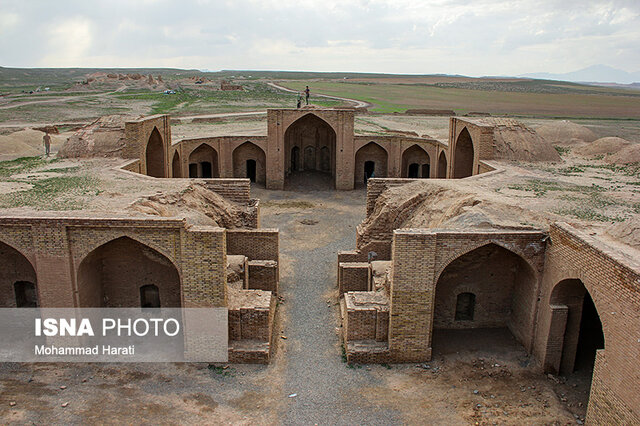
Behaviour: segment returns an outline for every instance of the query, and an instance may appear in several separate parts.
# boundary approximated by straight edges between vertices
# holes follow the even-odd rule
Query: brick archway
[[[402,168],[401,177],[406,178],[429,178],[431,175],[431,162],[429,154],[424,149],[418,145],[414,144],[402,153]]]
[[[128,237],[124,236],[112,240],[99,246],[88,254],[82,261],[77,269],[78,298],[80,307],[141,307],[140,288],[146,285],[154,285],[158,287],[162,307],[178,307],[182,306],[181,297],[181,282],[179,273],[176,267],[167,257],[148,246]]]
[[[367,182],[365,181],[372,177],[382,178],[387,177],[388,159],[388,153],[382,146],[372,141],[363,146],[356,152],[355,157],[354,185],[361,185]]]
[[[605,349],[605,336],[600,315],[587,288],[581,280],[576,278],[569,278],[559,281],[553,288],[549,301],[549,308],[551,312],[551,322],[544,365],[545,371],[552,372],[556,374],[568,374],[579,369],[593,369],[597,349]]]
[[[442,179],[446,178],[447,172],[447,160],[446,155],[444,151],[442,151],[439,156],[438,160],[437,171],[437,178],[441,178]]]
[[[288,126],[284,134],[284,142],[286,173],[288,175],[294,172],[314,171],[329,174],[335,177],[336,163],[336,133],[332,126],[324,120],[313,113],[309,113],[299,118]]]
[[[165,153],[164,142],[156,126],[152,131],[147,144],[145,154],[147,175],[152,177],[163,178],[165,177]]]
[[[534,327],[535,307],[537,302],[536,293],[537,274],[526,260],[519,255],[497,244],[488,243],[462,254],[447,264],[439,275],[436,283],[434,303],[433,329],[443,330],[439,333],[454,330],[492,328],[506,328],[528,351]],[[459,294],[470,293],[474,295],[474,316],[472,320],[456,319],[456,310]]]
[[[237,178],[249,178],[258,183],[264,184],[266,180],[266,156],[264,151],[260,147],[249,141],[248,141],[235,148],[232,154],[233,166],[233,175]]]
[[[10,308],[13,307],[33,307],[37,306],[39,301],[37,285],[37,276],[34,268],[30,261],[21,253],[16,249],[0,240],[0,263],[2,267],[0,270],[0,307]]]
[[[472,139],[470,134],[466,127],[459,134],[455,144],[455,148],[453,156],[452,178],[465,178],[473,175],[474,155],[474,148]]]
[[[219,167],[218,152],[208,144],[204,143],[194,149],[189,155],[189,178],[215,178],[219,177]]]
[[[172,177],[175,178],[181,178],[182,176],[181,169],[182,169],[180,156],[177,150],[174,154],[172,162]]]

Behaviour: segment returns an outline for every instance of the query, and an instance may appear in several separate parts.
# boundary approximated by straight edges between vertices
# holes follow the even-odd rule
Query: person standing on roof
[[[47,131],[43,137],[43,142],[45,149],[45,153],[46,157],[49,157],[50,155],[50,150],[51,138]]]
[[[309,105],[310,90],[308,85],[307,87],[306,85],[305,93],[306,101],[306,105]]]
[[[301,94],[302,93],[298,92],[297,97],[297,108],[299,109],[301,106]]]

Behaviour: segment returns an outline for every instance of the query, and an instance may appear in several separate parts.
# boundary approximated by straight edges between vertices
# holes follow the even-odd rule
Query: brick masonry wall
[[[368,309],[359,309],[347,310],[347,318],[345,322],[345,332],[347,341],[358,340],[375,340],[376,336],[376,326],[377,312],[375,308],[370,308]]]
[[[207,188],[212,191],[215,192],[230,201],[244,205],[248,205],[250,202],[250,180],[245,178],[237,179],[232,179],[227,178],[223,179],[204,179],[202,180]]]
[[[276,295],[278,294],[279,279],[278,270],[278,264],[276,261],[268,260],[253,260],[248,262],[248,275],[249,279],[248,286],[249,289],[255,289],[269,291]]]
[[[367,193],[366,206],[367,218],[374,211],[376,202],[378,198],[383,192],[389,188],[396,187],[415,181],[417,179],[393,178],[382,179],[380,178],[373,178],[368,180],[367,187]]]
[[[567,279],[577,279],[581,281],[593,300],[603,326],[605,346],[596,358],[587,419],[590,424],[640,424],[640,369],[637,362],[640,356],[640,262],[624,255],[600,241],[563,223],[552,225],[550,232],[551,243],[547,252],[541,291],[541,302],[538,310],[537,327],[534,353],[544,366],[552,364],[554,357],[557,363],[560,342],[551,340],[558,323],[552,323],[551,297],[557,284]]]
[[[171,158],[170,154],[171,138],[171,129],[169,115],[155,115],[136,120],[130,121],[125,123],[125,132],[126,144],[122,151],[123,158],[139,159],[140,163],[140,172],[147,175],[146,150],[149,139],[154,129],[157,129],[162,139],[164,164],[164,177],[171,176],[170,172]]]
[[[338,276],[338,280],[339,296],[346,292],[353,291],[366,291],[370,290],[370,286],[371,272],[369,263],[360,262],[356,263],[339,263]]]
[[[389,349],[391,357],[399,361],[411,362],[431,359],[431,319],[433,315],[433,305],[434,289],[432,285],[436,246],[436,235],[429,232],[414,230],[399,230],[394,233],[392,252],[393,268],[390,295],[389,332]]]
[[[348,292],[341,300],[341,312],[343,319],[343,333],[347,343],[360,340],[374,340],[380,342],[386,342],[388,338],[389,311],[385,307],[363,306],[353,305],[351,296],[359,293]]]
[[[470,133],[473,146],[473,159],[472,174],[475,175],[479,173],[482,168],[480,165],[480,160],[489,160],[493,159],[493,126],[480,126],[463,118],[451,117],[450,119],[449,152],[448,177],[453,176],[453,172],[456,161],[455,153],[457,140],[461,133],[465,128]]]
[[[123,236],[134,240],[165,257],[175,268],[182,282],[183,305],[225,306],[226,282],[226,249],[225,230],[220,228],[192,227],[186,230],[184,221],[172,219],[134,219],[57,217],[20,218],[0,217],[0,240],[23,253],[35,268],[37,277],[37,287],[41,307],[66,307],[79,306],[81,292],[78,288],[78,272],[84,260],[96,249]]]
[[[255,230],[227,230],[227,253],[230,255],[245,255],[251,260],[272,260],[278,262],[279,258],[279,235],[278,230],[274,229],[263,228]]]
[[[229,310],[229,339],[237,341],[244,340],[255,340],[270,343],[272,339],[272,330],[274,317],[276,306],[276,297],[272,294],[266,293],[268,296],[268,301],[257,306],[240,306]],[[256,292],[265,295],[258,290],[243,290],[250,292]]]

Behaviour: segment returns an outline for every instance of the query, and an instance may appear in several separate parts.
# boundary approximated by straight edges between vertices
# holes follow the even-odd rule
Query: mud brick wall
[[[250,180],[248,179],[236,178],[238,179],[204,179],[203,181],[205,186],[210,190],[222,196],[228,200],[239,204],[246,205],[250,204]]]
[[[436,240],[435,234],[428,232],[416,230],[397,230],[394,234],[392,253],[393,267],[390,294],[389,333],[389,346],[390,354],[395,360],[408,362],[430,360],[431,356],[431,319],[433,315],[433,309],[434,287],[432,283],[435,264]]]
[[[347,342],[359,340],[375,340],[379,342],[386,342],[388,339],[388,334],[389,314],[388,310],[371,306],[363,307],[353,305],[349,297],[341,298],[341,310],[343,317],[344,335]]]
[[[272,295],[268,304],[264,306],[243,307],[229,310],[229,340],[241,340],[245,339],[252,340],[258,340],[267,342],[271,342],[273,320],[275,312],[275,297]]]
[[[125,170],[130,171],[136,173],[141,173],[141,169],[140,160],[136,159],[128,162],[121,167],[122,170]]]
[[[254,230],[227,230],[227,253],[230,255],[243,255],[247,256],[249,260],[272,260],[277,262],[279,259],[279,235],[277,229],[262,228]]]
[[[347,314],[345,324],[346,341],[359,340],[376,340],[376,334],[377,312],[376,308],[367,308],[349,309],[348,306],[345,310]]]
[[[80,269],[86,259],[100,248],[123,237],[137,242],[155,258],[168,265],[172,264],[181,281],[181,302],[183,306],[226,306],[226,242],[224,229],[208,227],[192,227],[186,230],[184,220],[151,218],[144,219],[51,217],[17,218],[5,217],[0,219],[0,241],[18,251],[34,266],[39,304],[43,307],[74,307],[83,305],[86,300],[100,301],[101,295],[83,296],[88,288],[79,288],[81,281]],[[126,259],[118,258],[117,265],[121,270]],[[97,271],[93,272],[88,277],[97,277]]]
[[[268,291],[270,291],[277,296],[279,279],[277,262],[268,260],[253,260],[248,262],[248,276],[249,280],[247,288]]]
[[[199,227],[190,227],[189,232],[184,232],[181,239],[181,248],[183,260],[182,289],[183,307],[220,307],[227,306],[227,280],[226,237],[225,230],[221,228]]]
[[[338,251],[338,262],[369,262],[369,253],[374,251],[375,256],[372,260],[391,260],[391,241],[372,241],[355,250]]]
[[[338,282],[339,294],[341,295],[346,292],[353,291],[369,291],[370,289],[371,272],[369,263],[358,262],[356,263],[339,263],[338,278]]]
[[[605,344],[603,350],[598,352],[595,363],[587,420],[588,424],[640,424],[640,369],[637,364],[640,356],[640,262],[615,250],[604,243],[566,224],[559,223],[552,226],[550,230],[551,243],[547,250],[541,293],[534,352],[544,367],[558,361],[561,343],[553,340],[555,326],[550,301],[556,285],[567,279],[580,279],[593,300],[603,327]]]
[[[154,128],[157,128],[163,142],[164,170],[164,176],[170,176],[169,171],[170,163],[171,159],[169,155],[171,140],[171,129],[169,115],[156,115],[137,120],[130,121],[125,123],[125,132],[126,144],[122,151],[123,158],[140,159],[140,172],[145,175],[147,170],[146,159],[146,148]]]
[[[408,183],[413,182],[420,179],[396,178],[372,178],[367,181],[367,188],[366,211],[367,217],[371,215],[375,208],[375,204],[379,196],[387,189],[393,187],[401,186]]]

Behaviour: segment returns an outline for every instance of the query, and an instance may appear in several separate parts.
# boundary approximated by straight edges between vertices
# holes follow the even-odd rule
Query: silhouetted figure
[[[309,105],[310,90],[308,85],[307,87],[306,85],[305,93],[306,101],[306,105]]]
[[[297,108],[299,109],[301,106],[301,94],[302,93],[298,92],[297,101]]]
[[[45,149],[45,153],[46,157],[49,157],[50,153],[50,150],[51,138],[47,131],[43,137],[43,142]]]

